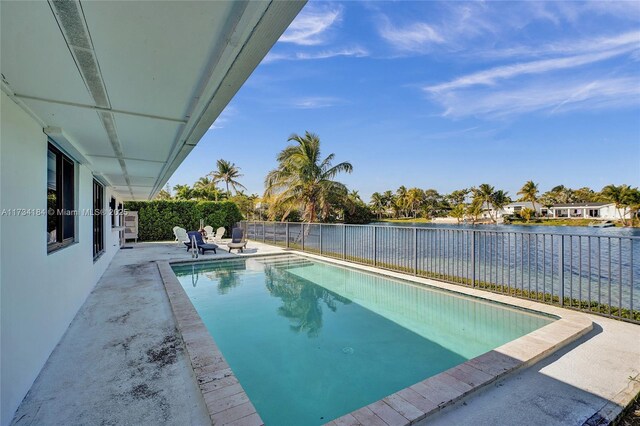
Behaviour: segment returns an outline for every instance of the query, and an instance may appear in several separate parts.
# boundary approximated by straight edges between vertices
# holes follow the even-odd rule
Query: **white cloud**
[[[237,108],[233,106],[227,106],[221,113],[214,122],[209,128],[209,130],[221,129],[229,122],[231,118],[237,116],[238,112]]]
[[[280,42],[291,43],[308,46],[319,45],[325,43],[326,39],[326,31],[334,24],[340,21],[342,16],[342,7],[336,7],[330,6],[320,7],[309,4],[296,18],[285,32],[279,39]]]
[[[632,106],[640,106],[640,83],[635,75],[615,78],[604,78],[592,80],[584,79],[577,79],[571,82],[542,79],[523,88],[507,88],[499,90],[492,89],[456,91],[447,92],[435,96],[436,101],[445,108],[444,116],[454,117],[477,116],[499,117],[546,110],[551,114],[572,110],[587,109],[594,110],[599,109]]]
[[[430,86],[424,88],[427,92],[437,93],[454,90],[477,85],[493,85],[499,80],[508,79],[527,74],[539,74],[559,70],[577,67],[597,62],[627,53],[638,48],[635,46],[625,46],[619,48],[596,53],[541,60],[496,67],[457,78],[448,82]]]
[[[515,46],[504,49],[494,49],[483,51],[475,55],[490,58],[527,57],[536,57],[551,56],[565,54],[577,54],[598,52],[625,47],[631,50],[640,48],[640,31],[630,31],[622,34],[592,37],[575,40],[563,40],[562,42],[550,43],[533,46]]]
[[[440,44],[445,41],[438,31],[432,26],[422,22],[418,22],[404,26],[394,26],[387,17],[383,17],[378,28],[379,35],[383,38],[397,49],[402,51],[415,52],[422,52],[429,48],[432,44]]]
[[[306,97],[302,98],[294,99],[291,104],[294,108],[301,109],[312,109],[332,107],[333,106],[344,103],[345,102],[341,99],[333,97],[324,97],[318,96],[316,97]]]
[[[283,60],[308,60],[325,59],[342,56],[357,57],[365,57],[369,55],[369,52],[365,49],[358,46],[348,47],[340,49],[330,49],[314,52],[281,53],[276,53],[270,52],[263,61],[263,63],[270,63]]]

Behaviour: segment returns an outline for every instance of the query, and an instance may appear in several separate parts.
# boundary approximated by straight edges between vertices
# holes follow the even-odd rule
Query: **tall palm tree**
[[[488,210],[490,219],[494,222],[496,222],[492,214],[493,206],[493,196],[495,191],[494,187],[488,184],[481,184],[478,188],[474,188],[474,201],[477,201],[481,207],[486,207]]]
[[[341,172],[351,173],[354,167],[348,162],[342,162],[336,165],[331,165],[336,155],[332,153],[321,160],[320,140],[318,136],[307,131],[304,136],[292,134],[287,141],[295,143],[288,146],[278,154],[277,159],[279,163],[278,168],[269,172],[265,180],[265,197],[273,197],[271,217],[278,208],[285,210],[283,221],[293,209],[299,208],[303,209],[303,220],[310,222],[316,221],[318,217],[325,219],[331,212],[337,202],[348,204],[348,191],[345,185],[333,179]]]
[[[511,198],[508,195],[508,193],[502,190],[496,190],[493,195],[491,202],[495,211],[496,216],[494,222],[497,222],[498,214],[499,211],[504,209],[505,205],[511,202]]]
[[[611,202],[615,204],[615,207],[619,215],[623,225],[626,226],[626,220],[625,216],[623,212],[629,204],[631,192],[632,192],[631,188],[627,184],[618,186],[612,184],[604,187],[601,191],[601,195],[605,198]]]
[[[424,202],[425,196],[424,191],[418,188],[412,188],[407,191],[406,196],[406,205],[409,211],[413,213],[413,217],[415,218],[417,217],[417,213],[420,209]]]
[[[352,190],[351,192],[350,190],[349,196],[353,202],[362,202],[362,200],[359,194],[359,191],[357,190]]]
[[[389,210],[393,210],[395,204],[394,199],[394,195],[392,191],[388,190],[386,190],[382,195],[384,201],[385,209],[388,213]]]
[[[240,168],[235,165],[235,164],[223,159],[219,159],[216,164],[217,166],[217,170],[210,172],[208,176],[211,176],[214,183],[221,182],[225,182],[227,195],[229,191],[230,184],[234,191],[238,192],[238,188],[247,189],[236,180],[236,179],[243,176],[240,172]]]
[[[461,221],[464,217],[466,212],[465,207],[463,204],[457,204],[450,212],[450,216],[454,218],[456,218],[458,225]]]
[[[403,185],[397,189],[395,196],[395,206],[400,212],[402,216],[407,216],[406,212],[407,202],[407,188]]]
[[[517,194],[521,196],[521,201],[528,201],[532,203],[533,208],[534,216],[537,211],[536,207],[536,203],[538,200],[538,195],[539,191],[538,189],[538,185],[531,180],[528,180],[523,186]]]
[[[181,200],[188,200],[192,198],[192,190],[190,186],[188,185],[178,184],[173,187],[173,189],[175,193],[175,198]]]
[[[378,219],[381,219],[381,215],[385,210],[386,205],[385,204],[385,200],[383,195],[377,192],[375,192],[371,195],[371,199],[370,204],[374,213],[377,215]]]

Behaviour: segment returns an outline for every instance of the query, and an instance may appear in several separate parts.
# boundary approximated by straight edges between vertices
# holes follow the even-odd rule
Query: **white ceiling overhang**
[[[126,2],[53,0],[48,2],[1,1],[0,12],[2,90],[27,111],[42,125],[45,133],[117,190],[126,199],[149,199],[156,194],[201,138],[304,5],[306,1],[130,1]]]

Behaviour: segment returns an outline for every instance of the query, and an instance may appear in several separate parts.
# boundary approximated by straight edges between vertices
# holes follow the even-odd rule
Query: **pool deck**
[[[261,424],[260,419],[221,357],[215,356],[214,341],[192,326],[198,323],[185,308],[178,308],[166,294],[182,290],[163,286],[163,274],[168,281],[167,261],[191,261],[191,256],[174,243],[140,243],[119,252],[69,327],[17,411],[12,425],[59,424],[153,424],[182,425],[230,424],[241,425]],[[592,425],[605,424],[622,410],[640,390],[640,326],[541,304],[544,311],[558,313],[574,325],[574,333],[591,321],[594,329],[576,337],[568,323],[546,334],[545,327],[535,336],[527,335],[529,349],[519,349],[510,343],[492,352],[474,366],[446,372],[383,400],[336,420],[332,424],[394,425],[407,424],[499,424]],[[532,309],[540,308],[537,303],[429,280],[415,280],[427,282],[436,286]],[[220,252],[201,256],[198,260],[281,253],[279,248],[251,241],[245,254]],[[568,341],[577,339],[558,349],[550,338]],[[439,401],[433,395],[451,394],[447,401]],[[202,348],[211,356],[193,357]],[[191,338],[210,339],[203,344]],[[443,374],[449,374],[459,381],[453,382]],[[500,366],[493,374],[485,369]],[[513,369],[524,362],[527,368]]]

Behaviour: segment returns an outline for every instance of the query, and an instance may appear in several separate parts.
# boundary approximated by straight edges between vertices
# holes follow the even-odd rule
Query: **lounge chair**
[[[233,228],[232,233],[232,241],[227,244],[230,253],[232,249],[236,249],[240,252],[243,252],[243,250],[246,246],[247,241],[244,238],[243,228]]]
[[[206,243],[203,239],[201,234],[197,231],[189,231],[188,234],[189,241],[184,242],[188,252],[192,247],[192,239],[195,239],[195,243],[200,252],[203,254],[208,250],[213,250],[215,255],[218,247],[216,244]]]
[[[187,233],[186,229],[179,227],[174,227],[174,234],[176,238],[176,240],[180,246],[182,242],[186,242],[189,241],[189,237]]]

